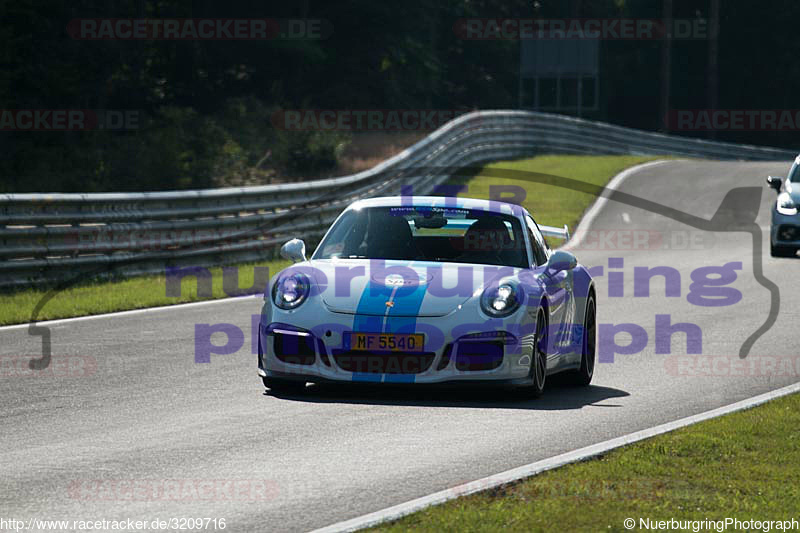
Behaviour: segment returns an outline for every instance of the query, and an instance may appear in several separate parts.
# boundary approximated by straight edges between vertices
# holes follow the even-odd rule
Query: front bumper
[[[784,246],[794,246],[800,248],[800,214],[796,215],[781,215],[774,207],[772,213],[771,236],[771,241],[773,245]]]
[[[487,383],[521,385],[530,383],[529,375],[534,339],[536,309],[522,308],[508,319],[487,320],[477,309],[460,308],[443,317],[410,318],[406,317],[382,318],[332,312],[321,303],[305,310],[281,311],[266,302],[259,327],[259,376],[316,382],[441,384],[452,382]],[[358,332],[382,333],[388,332],[422,333],[425,337],[424,347],[418,352],[359,352],[348,350],[344,343],[345,334],[354,330],[354,323]],[[504,332],[504,338],[491,337],[499,331]]]

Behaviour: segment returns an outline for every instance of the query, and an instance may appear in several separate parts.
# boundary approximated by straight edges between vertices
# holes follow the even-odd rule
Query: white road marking
[[[565,243],[561,249],[570,250],[580,245],[595,219],[607,202],[611,193],[619,187],[626,178],[642,170],[656,166],[680,160],[656,160],[631,167],[624,170],[612,178],[601,195],[592,205],[580,221],[569,242]]]
[[[84,316],[43,321],[36,321],[36,326],[44,326],[68,323],[78,321],[127,316],[157,311],[171,310],[192,307],[229,302],[237,300],[254,302],[264,295],[258,294],[253,295],[223,298],[178,304],[123,311]],[[0,327],[0,332],[5,331],[26,328],[31,324],[27,322],[26,323],[3,326]]]
[[[800,392],[800,382],[795,384],[725,406],[602,442],[467,483],[375,512],[315,530],[311,533],[320,533],[349,532],[397,519],[420,510],[463,496],[491,489],[571,463],[585,460],[606,453],[611,450],[707,420],[738,411],[744,410],[793,393]]]

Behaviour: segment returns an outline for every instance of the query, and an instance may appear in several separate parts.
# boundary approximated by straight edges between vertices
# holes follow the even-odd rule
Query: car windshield
[[[800,183],[800,165],[796,161],[792,166],[787,177],[787,181],[794,183]]]
[[[341,216],[320,245],[314,259],[371,259],[432,261],[527,267],[528,261],[521,224],[517,218],[509,215],[478,210],[455,208],[421,207],[372,207],[360,209],[350,209]]]

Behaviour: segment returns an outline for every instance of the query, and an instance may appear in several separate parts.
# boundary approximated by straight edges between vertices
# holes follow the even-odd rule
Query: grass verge
[[[457,499],[374,528],[368,531],[460,531],[626,531],[624,520],[635,519],[635,530],[645,530],[639,519],[689,521],[737,519],[742,522],[752,520],[800,521],[797,512],[800,505],[800,394],[794,394],[748,410],[707,421],[613,451],[597,459],[565,466],[501,488]],[[725,531],[747,529],[730,524]],[[699,531],[719,531],[713,525]],[[780,530],[772,524],[771,531]]]
[[[595,198],[591,195],[549,185],[493,177],[492,172],[495,168],[513,169],[568,177],[603,186],[615,175],[626,168],[656,158],[629,156],[539,156],[533,158],[490,164],[473,177],[453,179],[452,183],[467,184],[467,189],[461,196],[489,198],[490,186],[520,185],[526,191],[523,204],[541,224],[562,226],[567,223],[572,231],[581,216]],[[101,281],[85,283],[58,293],[43,307],[36,319],[41,320],[81,316],[225,297],[220,268],[212,268],[213,290],[210,297],[197,295],[197,284],[193,278],[184,278],[180,297],[167,296],[164,275],[157,275],[136,277],[121,281]],[[0,295],[0,325],[29,322],[33,309],[48,290],[25,289],[20,291]],[[239,287],[251,287],[253,282],[253,266],[268,266],[272,274],[288,265],[284,260],[239,266]]]
[[[168,305],[228,297],[223,288],[223,277],[221,267],[211,267],[212,283],[211,297],[198,293],[198,284],[195,277],[189,276],[182,278],[180,296],[167,296],[166,279],[164,274],[139,276],[119,281],[102,281],[83,283],[57,293],[44,306],[36,318],[40,321],[52,319],[83,316],[135,309]],[[48,294],[48,290],[27,289],[0,296],[0,325],[18,324],[29,321],[33,310],[40,300]],[[288,261],[282,260],[238,265],[238,286],[242,288],[252,287],[254,282],[255,266],[268,267],[270,276],[289,265]]]
[[[567,177],[594,185],[604,186],[617,174],[626,168],[662,157],[623,156],[578,156],[544,155],[531,158],[493,163],[485,166],[475,177],[455,179],[450,183],[467,185],[467,191],[459,195],[477,198],[490,198],[490,187],[517,186],[525,188],[525,199],[521,203],[533,216],[538,224],[558,226],[568,225],[572,233],[583,214],[595,199],[594,195],[575,191],[568,188],[519,180],[499,178],[492,174],[494,169],[505,169]]]

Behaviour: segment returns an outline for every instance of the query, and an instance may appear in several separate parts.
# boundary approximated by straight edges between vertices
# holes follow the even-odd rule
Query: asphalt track
[[[762,185],[767,174],[785,175],[789,163],[739,163],[674,161],[636,171],[619,186],[621,192],[710,221],[728,192],[738,186],[757,189],[733,198],[724,217],[732,228],[747,222],[747,203],[761,201],[757,219],[763,238],[754,255],[752,235],[746,232],[707,232],[612,197],[594,217],[590,230],[618,232],[595,234],[574,251],[586,266],[605,266],[606,275],[598,277],[598,324],[634,323],[647,331],[647,346],[639,353],[615,356],[613,363],[598,364],[593,387],[580,390],[552,383],[541,400],[522,401],[502,390],[408,390],[312,388],[302,397],[277,397],[263,393],[249,345],[250,316],[260,311],[260,297],[62,323],[52,326],[53,368],[68,357],[97,362],[91,376],[24,376],[6,368],[0,378],[0,517],[66,519],[165,519],[173,517],[225,518],[228,531],[303,531],[327,525],[564,452],[738,401],[799,381],[797,327],[800,311],[796,287],[800,259],[772,259],[768,251],[769,213],[775,194]],[[703,307],[687,302],[693,270],[742,261],[733,287],[743,295],[737,304],[721,307]],[[691,322],[702,329],[702,354],[714,375],[689,376],[676,360],[687,351],[685,336],[673,335],[669,354],[655,354],[655,314],[669,314],[672,322]],[[210,364],[194,364],[195,323],[238,323],[246,333],[245,346],[235,354],[212,356]],[[774,303],[768,290],[753,276],[754,261],[780,290],[780,308],[773,326],[751,346],[745,368],[730,376],[721,357],[739,360],[740,347],[767,319]],[[666,297],[663,279],[653,278],[650,297],[634,297],[633,268],[669,266],[680,271],[679,297]],[[40,340],[21,328],[0,330],[0,357],[39,356]],[[202,480],[267,480],[266,492],[243,494],[193,492]],[[108,491],[116,481],[163,484],[182,479],[181,496],[170,492],[151,502],[118,488]],[[624,258],[623,297],[609,295],[608,257]],[[634,249],[630,241],[646,230],[651,249]],[[789,357],[795,370],[782,366],[779,357]]]

